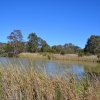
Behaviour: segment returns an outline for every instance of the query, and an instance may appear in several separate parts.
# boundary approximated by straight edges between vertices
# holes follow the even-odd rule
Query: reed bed
[[[88,56],[78,57],[78,55],[74,54],[69,54],[63,55],[55,54],[54,53],[53,58],[59,60],[63,60],[76,61],[80,61],[91,62],[95,62],[99,61],[99,60],[96,55],[94,56],[95,55]]]
[[[23,58],[43,58],[41,59],[46,58],[45,56],[41,55],[38,53],[21,53],[17,56]]]
[[[85,77],[85,80],[80,79],[76,81],[74,76],[73,75],[69,73],[69,76],[67,77],[58,77],[56,76],[48,77],[45,71],[39,72],[35,70],[34,69],[34,68],[29,66],[29,68],[25,69],[23,65],[19,66],[15,65],[14,67],[13,65],[9,63],[6,67],[0,67],[0,100],[100,100],[100,85],[99,81],[94,74],[94,79],[92,80],[89,79],[89,77]]]
[[[28,58],[35,58],[46,59],[50,59],[61,60],[65,60],[69,61],[67,60],[72,61],[79,61],[92,62],[100,62],[100,60],[99,57],[98,59],[96,55],[86,56],[80,57],[79,58],[77,54],[67,54],[63,55],[57,54],[43,53],[44,54],[40,53],[41,54],[37,53],[22,53],[18,55],[19,57]]]

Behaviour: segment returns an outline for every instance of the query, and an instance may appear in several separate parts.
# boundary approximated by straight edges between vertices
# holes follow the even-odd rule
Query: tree
[[[90,37],[87,41],[87,43],[84,49],[85,53],[90,52],[88,53],[95,54],[99,54],[100,52],[100,36],[94,35],[90,36]]]
[[[0,54],[6,53],[5,52],[6,43],[4,43],[0,42]]]
[[[53,49],[57,52],[55,53],[59,53],[60,54],[63,48],[63,46],[61,45],[54,45],[53,47],[52,45],[52,49]]]
[[[50,50],[50,46],[45,42],[47,41],[43,40],[42,43],[41,51],[44,52],[49,52]]]
[[[97,58],[100,58],[100,54],[99,55],[98,53]]]
[[[81,48],[78,52],[78,56],[80,57],[84,56],[84,50],[82,49]]]
[[[23,38],[21,30],[13,30],[15,31],[11,32],[11,34],[7,37],[9,41],[8,42],[8,52],[11,52],[15,54],[13,55],[15,55],[23,51],[24,46],[23,42]]]
[[[28,52],[32,52],[31,53],[40,51],[44,52],[48,52],[50,50],[50,46],[48,45],[46,41],[36,35],[36,33],[33,33],[29,34],[28,38],[29,42],[28,40],[27,45]]]
[[[80,47],[76,46],[71,43],[67,44],[67,43],[63,46],[65,50],[65,53],[72,53],[70,54],[74,53],[72,54],[77,53],[78,53],[78,52],[80,49]]]
[[[67,43],[63,45],[56,45],[52,46],[52,50],[53,48],[56,52],[57,53],[65,52],[63,53],[67,54],[74,54],[78,53],[78,52],[80,49],[80,47],[76,46],[71,43],[67,44],[69,43]]]
[[[34,53],[32,52],[37,52],[38,50],[38,48],[41,44],[42,39],[38,37],[37,36],[35,33],[31,33],[30,35],[29,33],[28,40],[29,40],[27,46],[29,52]]]
[[[61,55],[65,55],[65,50],[62,50],[61,53]]]

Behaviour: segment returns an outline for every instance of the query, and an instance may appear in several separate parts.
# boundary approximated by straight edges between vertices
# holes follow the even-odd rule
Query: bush
[[[91,53],[88,52],[84,55],[88,56],[91,56]]]
[[[55,49],[51,49],[51,53],[54,53],[55,55],[56,51]]]
[[[13,52],[9,52],[8,55],[8,57],[14,57],[14,53]]]
[[[84,50],[79,50],[78,55],[80,57],[84,56]]]
[[[61,51],[61,55],[65,55],[65,51],[63,51],[65,50]]]
[[[100,58],[100,54],[99,55],[98,53],[97,58]]]
[[[52,58],[51,55],[48,55],[48,59],[51,59]]]
[[[8,53],[5,53],[1,54],[1,57],[7,57],[8,55]]]

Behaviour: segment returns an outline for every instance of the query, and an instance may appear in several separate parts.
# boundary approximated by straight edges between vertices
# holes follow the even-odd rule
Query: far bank
[[[80,57],[76,54],[67,54],[63,55],[59,54],[45,53],[21,53],[17,56],[23,58],[34,58],[45,59],[49,59],[60,60],[64,60],[75,61],[79,61],[92,62],[100,62],[100,59],[96,57],[98,56],[97,55],[85,56]]]

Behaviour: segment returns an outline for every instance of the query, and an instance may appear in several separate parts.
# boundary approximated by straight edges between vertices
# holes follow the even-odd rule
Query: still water
[[[86,62],[79,62],[67,61],[57,60],[53,60],[37,59],[21,58],[5,58],[1,57],[0,60],[0,65],[3,65],[1,66],[7,67],[11,64],[14,66],[23,66],[25,68],[32,67],[35,69],[33,70],[44,71],[48,74],[46,75],[52,75],[63,76],[68,74],[69,72],[72,73],[76,74],[78,76],[82,76],[82,77],[85,75],[83,74],[91,71],[92,72],[100,72],[100,63]]]

